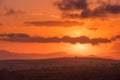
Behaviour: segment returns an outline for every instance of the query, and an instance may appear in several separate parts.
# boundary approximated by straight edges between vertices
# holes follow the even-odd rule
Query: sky
[[[25,53],[27,54],[32,53],[37,53],[46,54],[56,52],[64,52],[77,55],[81,55],[88,56],[92,55],[120,59],[120,6],[120,0],[0,0],[0,49],[3,50],[12,51],[10,52]]]

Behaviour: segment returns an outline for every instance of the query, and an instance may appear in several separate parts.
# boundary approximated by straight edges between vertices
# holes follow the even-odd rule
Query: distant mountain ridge
[[[68,56],[69,58],[70,55],[64,52],[58,52],[46,54],[32,53],[28,54],[22,53],[16,53],[5,50],[0,50],[0,60],[4,60],[15,59],[40,59],[53,58],[64,57]]]

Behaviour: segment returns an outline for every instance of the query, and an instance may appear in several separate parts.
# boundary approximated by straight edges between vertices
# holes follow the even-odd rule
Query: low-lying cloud
[[[61,0],[57,2],[56,1],[56,5],[60,11],[61,10],[63,12],[62,15],[62,17],[79,18],[98,18],[109,17],[109,15],[115,15],[120,14],[120,1],[118,0]]]
[[[62,27],[68,27],[77,26],[81,26],[85,24],[83,22],[71,21],[32,21],[30,22],[23,22],[27,25],[30,25],[42,27],[44,26],[49,27],[57,27],[61,26]]]
[[[0,40],[3,41],[18,42],[24,42],[28,43],[26,42],[33,43],[33,42],[40,43],[61,43],[59,42],[68,43],[74,44],[78,43],[83,44],[87,44],[98,45],[102,43],[111,43],[111,42],[116,40],[119,39],[120,39],[120,37],[117,37],[117,36],[110,39],[104,38],[92,38],[92,39],[88,37],[84,36],[77,37],[73,37],[65,36],[61,38],[57,37],[51,37],[47,38],[38,36],[32,36],[25,34],[16,34],[12,33],[10,34],[0,34]]]

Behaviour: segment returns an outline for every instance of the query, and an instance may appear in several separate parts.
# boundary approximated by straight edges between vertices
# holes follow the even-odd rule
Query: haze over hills
[[[15,59],[41,59],[52,58],[65,57],[69,57],[70,55],[64,52],[58,52],[45,54],[31,53],[28,54],[24,53],[16,53],[5,50],[0,50],[0,60],[4,60]]]
[[[25,60],[38,59],[42,59],[55,58],[69,57],[83,57],[96,58],[104,58],[111,59],[115,59],[115,58],[108,56],[102,56],[90,55],[86,56],[82,55],[78,54],[80,55],[76,54],[78,55],[74,54],[72,54],[65,52],[61,52],[63,51],[59,52],[47,53],[20,53],[12,52],[5,50],[0,50],[0,60],[19,60],[17,59],[21,60],[24,59]],[[117,60],[119,60],[118,58]]]

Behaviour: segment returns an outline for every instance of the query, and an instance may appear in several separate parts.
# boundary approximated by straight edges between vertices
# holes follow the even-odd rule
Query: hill
[[[23,53],[16,53],[4,50],[0,50],[0,60],[4,60],[17,59],[41,59],[52,58],[56,58],[61,57],[70,56],[70,55],[64,52],[58,52],[45,54],[37,53],[27,53],[29,54]]]
[[[116,60],[100,58],[79,58],[75,57],[77,58],[60,58],[50,59],[32,60],[1,60],[0,63],[0,80],[120,80],[120,61]]]
[[[1,60],[0,63],[0,69],[7,68],[5,69],[14,70],[34,69],[50,68],[65,67],[86,67],[84,66],[89,67],[97,67],[95,68],[102,67],[114,67],[115,65],[119,65],[120,67],[120,62],[119,60],[115,60],[102,58],[95,58],[83,57],[80,57],[76,58],[60,58],[48,59],[32,60]]]

